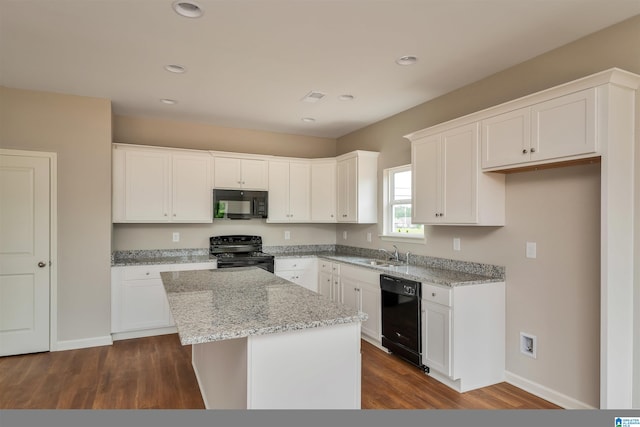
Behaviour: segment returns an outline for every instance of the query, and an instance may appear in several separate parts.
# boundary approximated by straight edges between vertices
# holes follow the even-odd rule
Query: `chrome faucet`
[[[387,254],[389,260],[394,260],[397,262],[399,262],[399,254],[398,249],[396,245],[393,245],[394,249],[394,253],[393,254],[389,251],[383,248],[380,248],[379,251]]]
[[[392,259],[392,256],[390,252],[383,248],[380,248],[379,251],[380,252],[386,253],[388,256],[387,260],[388,259]]]

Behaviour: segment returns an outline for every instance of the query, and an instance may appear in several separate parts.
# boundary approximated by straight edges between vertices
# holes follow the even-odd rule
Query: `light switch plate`
[[[347,231],[343,231],[343,239],[346,240],[347,240]]]
[[[453,238],[453,250],[456,251],[460,251],[461,249],[461,239],[459,238]]]
[[[370,242],[372,241],[372,234],[371,232],[367,232],[367,241]]]
[[[173,232],[172,237],[172,241],[175,242],[179,242],[180,240],[180,233],[178,232]]]
[[[289,230],[285,230],[284,233],[284,239],[286,240],[290,240],[290,232]]]
[[[526,242],[526,257],[534,259],[537,258],[537,246],[535,242]]]

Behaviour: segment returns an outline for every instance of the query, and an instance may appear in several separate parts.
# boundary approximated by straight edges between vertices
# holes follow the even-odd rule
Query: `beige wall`
[[[109,100],[12,89],[0,87],[0,144],[1,148],[51,152],[57,153],[58,163],[58,276],[57,341],[81,340],[91,338],[110,336],[110,312],[111,160],[111,106]]]
[[[599,407],[599,379],[600,239],[600,169],[598,164],[507,175],[507,225],[503,227],[426,227],[427,244],[398,244],[400,249],[427,255],[504,265],[507,273],[507,316],[506,363],[507,371],[587,405]],[[640,56],[637,51],[640,40],[640,15],[631,19],[484,79],[363,129],[338,139],[338,154],[357,149],[381,151],[379,179],[383,168],[410,163],[410,144],[402,135],[608,68],[616,67],[640,74]],[[371,243],[365,242],[366,231],[377,233],[378,226],[338,226],[338,243],[368,247],[389,247],[390,243],[376,239]],[[518,345],[520,330],[538,337],[538,359],[532,359],[520,354]],[[538,259],[525,259],[525,241],[536,241],[538,249]],[[462,249],[459,253],[452,250],[452,237],[460,237]],[[342,240],[341,230],[348,230],[349,240]]]
[[[260,154],[307,158],[330,157],[335,156],[336,148],[336,139],[312,137],[253,130],[228,128],[193,122],[138,117],[120,116],[115,115],[114,120],[114,142],[183,148]]]

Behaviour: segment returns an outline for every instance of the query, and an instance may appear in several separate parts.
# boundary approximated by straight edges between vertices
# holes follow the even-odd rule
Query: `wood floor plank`
[[[0,358],[0,409],[204,409],[203,403],[191,363],[191,347],[181,345],[176,334],[118,341],[111,346],[56,352],[4,357]],[[423,373],[418,369],[362,340],[362,409],[553,409],[559,407],[509,384],[503,383],[460,394]]]

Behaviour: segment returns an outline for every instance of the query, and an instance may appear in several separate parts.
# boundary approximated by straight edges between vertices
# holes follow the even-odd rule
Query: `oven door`
[[[257,267],[263,269],[272,273],[274,272],[274,259],[269,259],[249,258],[245,257],[240,259],[218,259],[217,264],[217,268],[221,269],[222,268],[249,267]]]

